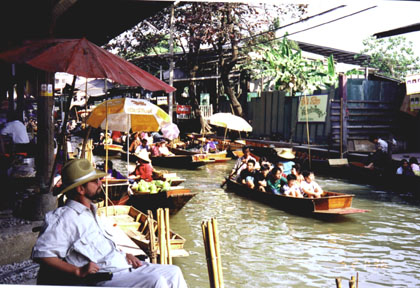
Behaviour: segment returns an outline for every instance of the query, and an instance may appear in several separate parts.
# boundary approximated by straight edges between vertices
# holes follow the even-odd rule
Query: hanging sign
[[[310,96],[300,96],[298,111],[298,122],[325,122],[327,113],[327,109],[328,95],[314,95]]]
[[[415,74],[417,75],[408,75],[406,78],[406,94],[409,95],[416,94],[420,93],[420,74]]]
[[[53,96],[53,85],[51,84],[41,84],[41,88],[40,95],[43,96]]]
[[[168,97],[166,96],[158,96],[156,97],[157,103],[156,101],[157,105],[168,105]]]
[[[177,105],[176,111],[178,120],[179,119],[190,119],[191,117],[191,110],[192,110],[190,105]]]

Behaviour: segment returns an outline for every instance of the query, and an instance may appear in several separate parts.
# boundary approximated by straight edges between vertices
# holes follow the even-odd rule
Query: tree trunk
[[[39,194],[35,197],[34,206],[32,213],[31,218],[39,220],[45,218],[45,213],[55,208],[56,206],[56,200],[49,191],[49,182],[54,160],[54,126],[53,117],[54,97],[42,92],[41,94],[41,84],[54,85],[54,73],[40,72],[36,89],[38,102],[37,115],[38,128],[37,133],[37,153],[36,162],[37,178],[39,185]]]

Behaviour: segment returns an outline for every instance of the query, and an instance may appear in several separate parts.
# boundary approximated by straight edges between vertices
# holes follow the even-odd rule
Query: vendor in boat
[[[274,167],[271,171],[268,178],[267,183],[267,187],[266,191],[273,194],[280,195],[284,193],[283,188],[287,183],[287,179],[282,176],[282,170],[278,167]]]
[[[133,172],[129,174],[131,179],[142,179],[148,182],[152,181],[153,179],[153,168],[151,164],[150,165],[151,161],[149,157],[149,153],[144,149],[143,149],[138,153],[134,154],[138,159],[136,166]]]
[[[263,192],[267,192],[268,188],[268,182],[271,169],[269,165],[268,167],[268,164],[263,164],[260,168],[260,169],[257,173],[255,180],[256,189],[259,191]]]
[[[243,156],[237,159],[237,160],[229,176],[232,179],[237,180],[242,170],[246,169],[247,162],[252,159],[255,161],[256,165],[255,169],[259,169],[259,164],[254,157],[251,156],[251,154],[249,146],[243,146],[242,148]]]
[[[238,181],[240,183],[247,186],[248,188],[253,189],[255,188],[255,182],[254,182],[257,176],[257,170],[256,172],[255,167],[256,161],[253,159],[251,159],[247,161],[247,165],[246,169],[242,170],[239,176]]]
[[[106,225],[96,215],[97,206],[92,203],[100,195],[102,183],[100,179],[107,174],[94,169],[88,159],[75,159],[67,162],[62,171],[63,187],[62,193],[66,193],[67,199],[65,205],[47,213],[43,227],[32,251],[31,259],[40,264],[38,279],[38,285],[69,285],[86,286],[90,285],[114,287],[174,287],[183,288],[187,286],[181,271],[176,265],[163,265],[144,262],[131,254],[122,252],[116,245],[112,238],[112,232],[111,227]]]
[[[295,156],[291,148],[284,148],[277,154],[279,158],[278,162],[283,163],[283,173],[287,175],[286,176],[290,174],[292,170],[293,165],[295,165],[295,162],[291,160],[295,159]]]
[[[370,156],[368,160],[368,164],[364,167],[370,169],[379,168],[384,168],[390,158],[388,155],[388,143],[379,137],[377,136],[371,136],[369,140],[373,143],[375,144],[375,152],[371,155]]]
[[[306,170],[302,172],[302,176],[304,177],[304,181],[301,182],[300,187],[303,194],[305,196],[309,198],[320,198],[323,193],[322,189],[315,180],[314,172]]]

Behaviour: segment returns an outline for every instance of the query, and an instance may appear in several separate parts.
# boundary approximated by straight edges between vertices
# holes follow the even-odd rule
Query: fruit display
[[[153,194],[161,192],[165,192],[169,190],[171,186],[171,181],[154,180],[150,182],[144,181],[146,180],[141,179],[141,180],[133,184],[132,183],[131,190],[135,193],[149,193]]]

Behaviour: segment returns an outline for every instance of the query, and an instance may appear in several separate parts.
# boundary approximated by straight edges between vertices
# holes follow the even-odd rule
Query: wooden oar
[[[242,163],[238,168],[237,167],[233,173],[232,173],[227,177],[225,177],[225,179],[222,183],[220,187],[223,188],[224,188],[224,187],[229,179],[234,175],[235,175],[240,168],[245,164],[247,163]]]

